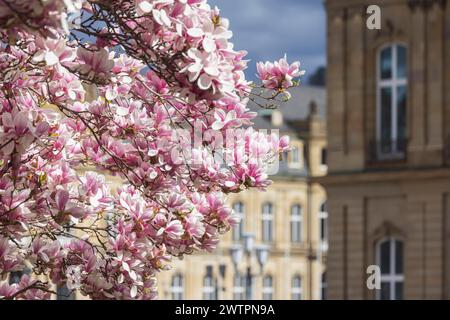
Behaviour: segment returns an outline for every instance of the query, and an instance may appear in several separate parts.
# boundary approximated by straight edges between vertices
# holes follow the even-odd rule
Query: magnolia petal
[[[188,35],[194,38],[198,38],[203,36],[204,34],[203,30],[199,28],[192,28],[187,31],[187,33]]]
[[[58,63],[59,62],[59,58],[54,54],[56,53],[50,52],[46,52],[45,55],[45,61],[48,66],[52,66]]]
[[[138,13],[142,15],[150,12],[153,10],[153,4],[147,1],[142,1],[137,5]]]
[[[216,48],[216,44],[214,40],[213,39],[209,37],[205,37],[205,38],[202,43],[203,45],[204,50],[209,53],[213,52]]]
[[[211,77],[204,73],[204,74],[201,75],[197,82],[198,83],[198,87],[203,90],[208,90],[212,85],[212,81]]]

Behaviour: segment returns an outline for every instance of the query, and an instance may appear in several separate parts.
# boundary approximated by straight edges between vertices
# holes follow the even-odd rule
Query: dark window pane
[[[403,283],[399,282],[395,283],[395,300],[403,300]]]
[[[382,139],[381,143],[383,153],[391,153],[392,131],[392,88],[382,88],[381,91],[381,139]]]
[[[213,267],[211,265],[207,265],[209,266],[206,266],[206,277],[211,278],[212,278],[213,274]]]
[[[293,278],[292,285],[293,288],[300,288],[301,286],[301,278],[298,276],[297,276]]]
[[[75,295],[71,290],[70,291],[66,285],[62,285],[64,286],[59,286],[57,289],[57,300],[75,300]]]
[[[390,272],[390,260],[391,262],[390,255],[390,241],[386,241],[381,244],[380,249],[380,264],[381,273],[384,274],[389,274]]]
[[[325,271],[323,274],[322,272],[321,283],[321,298],[322,300],[326,300],[327,298],[327,275]]]
[[[172,286],[175,287],[181,287],[183,283],[183,279],[182,276],[181,276],[177,275],[179,276],[174,276],[172,280]]]
[[[395,254],[396,254],[395,266],[395,270],[396,274],[403,274],[403,243],[400,241],[396,241],[395,243],[396,249],[394,250],[396,250]]]
[[[392,298],[390,298],[391,296],[390,283],[386,282],[382,282],[381,285],[380,296],[380,300],[389,300]]]
[[[400,151],[405,151],[402,145],[406,138],[406,113],[407,95],[407,91],[406,86],[398,86],[397,89],[397,135],[399,144],[396,148]]]
[[[327,149],[325,148],[323,148],[321,152],[321,164],[323,165],[327,165]]]
[[[392,77],[392,48],[390,47],[382,50],[380,60],[380,65],[381,79],[385,80],[393,78]]]
[[[407,51],[405,47],[401,45],[397,45],[397,78],[400,79],[405,79],[407,76]]]
[[[320,221],[320,239],[323,241],[327,240],[326,239],[326,220],[325,218],[321,218]]]

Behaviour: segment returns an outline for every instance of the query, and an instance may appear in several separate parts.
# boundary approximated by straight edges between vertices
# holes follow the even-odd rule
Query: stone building
[[[257,129],[278,129],[282,135],[289,135],[294,149],[280,164],[278,174],[272,177],[274,184],[265,192],[255,190],[247,191],[241,194],[229,196],[229,204],[243,217],[240,225],[223,237],[218,249],[213,253],[197,253],[180,261],[174,261],[173,271],[159,273],[160,299],[232,299],[236,300],[255,299],[320,299],[326,295],[326,278],[324,264],[326,263],[328,242],[327,230],[326,196],[323,188],[317,183],[312,181],[313,177],[323,176],[326,172],[325,92],[323,88],[302,87],[294,91],[292,100],[276,111],[259,110],[260,116],[254,121]],[[254,240],[254,253],[249,257],[241,250],[246,239]],[[261,248],[267,249],[267,261],[261,267],[256,253],[261,254]],[[233,263],[233,256],[237,264]]]
[[[327,0],[325,4],[328,16],[328,72],[327,79],[328,113],[327,117],[329,161],[327,178],[318,180],[326,186],[330,215],[330,244],[328,256],[328,291],[330,299],[448,299],[450,292],[450,167],[450,4],[442,0]],[[382,19],[381,30],[369,30],[366,26],[366,7],[373,4],[380,5]],[[369,290],[367,286],[367,268],[372,265],[380,266],[381,290]]]

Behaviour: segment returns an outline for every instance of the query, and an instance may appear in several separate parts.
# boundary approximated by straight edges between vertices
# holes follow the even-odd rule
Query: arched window
[[[377,299],[382,300],[403,300],[404,276],[404,251],[404,246],[402,241],[391,237],[378,242],[376,250],[376,258],[377,264],[380,268],[381,272],[381,289],[377,291]]]
[[[321,300],[326,300],[327,298],[327,287],[328,289],[327,276],[326,271],[322,273],[321,278],[321,282],[320,286],[321,290],[320,295]]]
[[[240,274],[241,273],[236,273],[234,277],[233,295],[233,299],[236,300],[245,300],[245,277]]]
[[[407,92],[408,81],[407,58],[407,49],[404,45],[398,44],[392,44],[382,48],[379,52],[378,58],[377,101],[377,154],[381,157],[402,157],[406,150]]]
[[[245,221],[244,220],[244,216],[245,208],[243,203],[242,202],[238,202],[233,205],[233,209],[235,213],[239,218],[240,219],[239,223],[235,226],[234,227],[232,231],[232,237],[233,241],[239,241],[241,240],[244,233],[244,225]]]
[[[273,240],[273,204],[271,203],[265,203],[262,208],[262,240],[265,242],[272,242]]]
[[[171,289],[172,300],[183,300],[184,298],[184,280],[183,275],[179,274],[172,276]]]
[[[290,219],[291,227],[291,242],[294,243],[300,243],[302,240],[302,229],[303,215],[302,208],[300,205],[296,204],[291,207],[291,215]]]
[[[302,300],[302,292],[303,294],[302,287],[302,279],[300,275],[297,275],[292,278],[291,293],[292,300]]]
[[[213,274],[206,274],[203,280],[203,299],[206,300],[215,300],[217,299],[216,290],[215,281],[212,275]]]
[[[263,279],[263,300],[273,300],[274,293],[273,282],[273,277],[269,275],[265,275]]]
[[[322,250],[327,250],[328,248],[328,218],[327,205],[325,201],[320,207],[319,214],[319,236]]]

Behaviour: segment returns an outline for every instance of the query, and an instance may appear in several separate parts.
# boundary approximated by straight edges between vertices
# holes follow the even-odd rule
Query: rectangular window
[[[273,280],[272,276],[265,276],[263,279],[263,300],[273,300]]]
[[[326,148],[322,148],[321,153],[321,165],[323,166],[327,166],[327,150]]]
[[[267,203],[263,205],[262,211],[262,240],[265,242],[272,242],[273,240],[273,206],[271,203]]]
[[[237,242],[242,240],[242,237],[244,233],[244,226],[245,222],[244,220],[245,212],[244,214],[245,209],[244,205],[242,202],[238,202],[233,205],[233,209],[234,209],[236,215],[238,216],[240,220],[238,224],[237,225],[233,227],[232,233],[232,237],[233,241]]]
[[[301,147],[298,143],[297,145],[293,145],[292,149],[289,153],[288,162],[288,166],[291,168],[301,168],[302,166],[303,159],[302,156],[303,147]]]
[[[377,291],[377,299],[384,300],[399,300],[403,299],[404,278],[403,269],[403,258],[404,246],[402,241],[392,238],[388,238],[377,244],[376,256],[377,264],[380,268],[381,272],[381,289]]]
[[[236,274],[234,278],[233,297],[234,300],[245,300],[245,277],[240,274]]]
[[[390,153],[392,149],[392,92],[391,88],[382,88],[381,91],[381,149],[382,153]]]
[[[172,300],[179,301],[179,300],[183,300],[184,296],[184,280],[182,275],[174,275],[172,279],[171,291],[172,293]]]
[[[303,220],[302,211],[302,207],[299,205],[293,205],[291,208],[291,242],[294,243],[300,243],[302,240],[302,218]]]
[[[379,56],[379,67],[377,83],[378,98],[377,105],[377,152],[378,158],[402,158],[405,156],[407,135],[407,98],[408,94],[407,87],[408,83],[407,76],[407,50],[405,46],[396,44],[387,47],[382,50]]]

